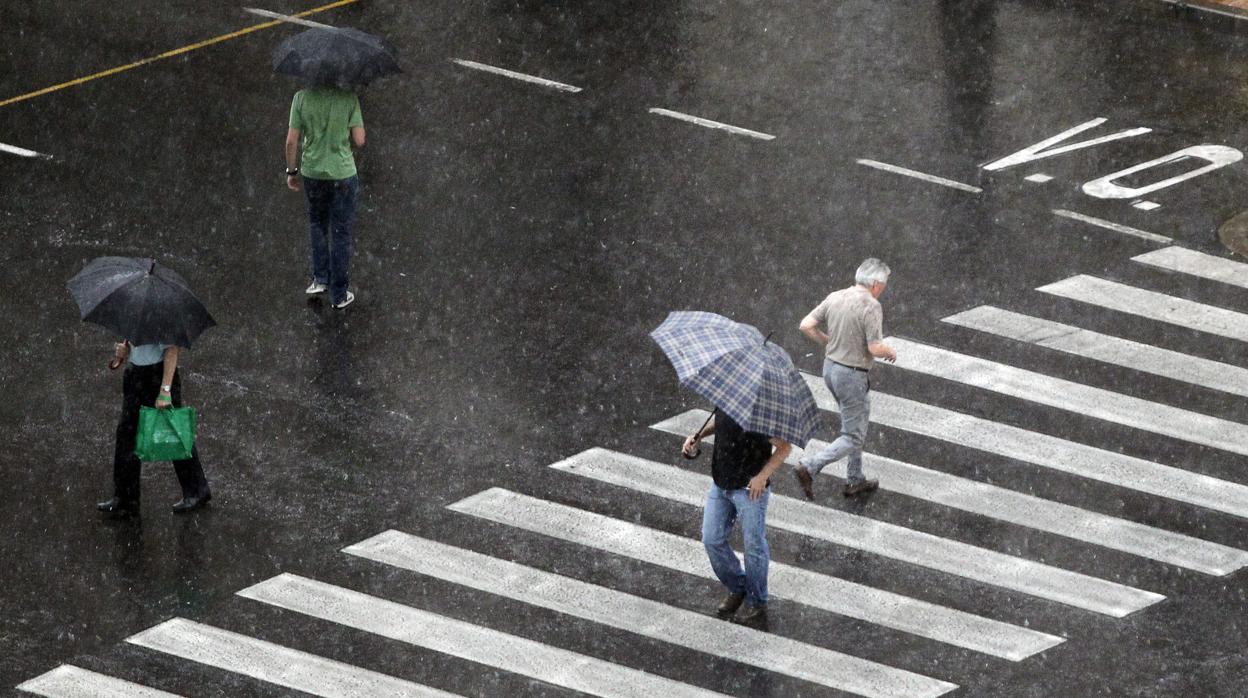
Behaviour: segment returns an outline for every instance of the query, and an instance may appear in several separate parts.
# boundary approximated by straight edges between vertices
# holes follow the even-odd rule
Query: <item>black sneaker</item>
[[[878,489],[879,485],[878,480],[863,480],[856,483],[850,484],[846,484],[843,490],[843,496],[850,497],[859,494],[870,492]]]

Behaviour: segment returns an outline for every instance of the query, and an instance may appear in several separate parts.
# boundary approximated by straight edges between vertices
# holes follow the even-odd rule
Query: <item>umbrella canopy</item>
[[[312,28],[287,39],[278,46],[273,55],[273,68],[275,72],[304,78],[316,85],[334,86],[346,89],[368,85],[372,80],[401,71],[394,56],[394,47],[381,38],[356,29],[344,28]]]
[[[672,362],[680,382],[720,408],[747,430],[783,439],[803,448],[819,426],[820,416],[813,394],[785,350],[769,341],[755,328],[712,313],[691,311],[671,312],[650,335]]]
[[[173,270],[161,266],[151,259],[118,257],[102,257],[94,260],[68,282],[68,288],[79,308],[82,320],[100,325],[127,339],[133,344],[168,344],[189,348],[199,334],[216,324],[200,300],[193,294],[185,280]]]

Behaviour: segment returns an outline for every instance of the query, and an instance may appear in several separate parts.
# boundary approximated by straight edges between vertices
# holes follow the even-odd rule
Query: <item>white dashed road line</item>
[[[649,108],[650,113],[664,116],[692,123],[706,127],[725,131],[739,135],[747,136],[763,140],[772,140],[777,138],[773,135],[764,133],[727,124],[683,113],[661,108]]]
[[[983,191],[981,188],[903,167],[868,159],[857,159],[856,162],[861,165],[888,172],[914,178],[971,193],[979,193]]]
[[[582,88],[567,84],[527,74],[496,67],[472,61],[455,58],[450,60],[455,64],[472,69],[499,75],[522,81],[531,83],[558,90],[574,93],[582,92]]]

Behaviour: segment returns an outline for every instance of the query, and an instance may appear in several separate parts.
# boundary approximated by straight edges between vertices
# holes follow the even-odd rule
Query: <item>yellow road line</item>
[[[0,108],[19,102],[129,70],[158,61],[243,36],[250,33],[282,24],[282,20],[274,20],[249,27],[165,52],[161,54],[99,72],[1,101]],[[336,0],[335,2],[293,14],[292,17],[304,17],[358,2],[360,0]]]

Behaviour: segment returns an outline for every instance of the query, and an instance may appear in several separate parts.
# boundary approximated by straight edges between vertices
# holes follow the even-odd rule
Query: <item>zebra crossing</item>
[[[392,572],[386,584],[419,583],[422,577],[627,634],[810,687],[874,698],[925,698],[951,694],[972,677],[902,656],[881,662],[813,640],[722,621],[703,609],[719,590],[699,540],[587,507],[499,487],[487,487],[446,507],[466,525],[497,525],[534,542],[557,541],[587,558],[618,558],[689,578],[707,592],[682,604],[645,596],[404,531],[386,530],[341,549],[343,557]],[[726,696],[689,671],[661,673],[457,618],[306,576],[284,573],[237,591],[238,601],[362,633],[570,691],[599,696]],[[1149,611],[1174,590],[1148,588],[996,550],[991,541],[967,542],[874,515],[870,507],[843,509],[776,493],[771,494],[768,523],[772,530],[908,567],[934,587],[969,582],[1033,600],[1058,614],[1082,614],[1112,622]],[[1218,578],[1248,566],[1248,551],[1145,521],[1115,516],[945,471],[939,462],[865,454],[865,470],[880,479],[882,497],[903,497],[1017,529],[1052,534],[1059,545],[1109,549],[1133,559]],[[1083,443],[972,415],[961,405],[935,405],[910,397],[872,392],[872,423],[955,445],[965,459],[991,454],[1083,479],[1094,487],[1115,487],[1248,519],[1248,485],[1118,452],[1112,443]],[[1073,419],[1107,422],[1229,454],[1248,455],[1248,426],[1231,416],[1205,414],[915,340],[889,339],[900,355],[894,370],[922,374],[1012,401],[1025,413],[1028,404],[1063,410]],[[1057,647],[1079,645],[1080,636],[966,610],[852,580],[781,557],[771,564],[770,585],[773,598],[811,610],[921,639],[934,651],[969,652],[995,662],[1022,663]],[[130,646],[317,696],[450,696],[456,693],[185,618],[174,618],[127,638]],[[941,318],[947,325],[1050,351],[1241,397],[1248,396],[1248,369],[1008,309],[984,305]],[[556,477],[622,492],[693,521],[711,479],[704,472],[592,446],[547,467]],[[1174,325],[1219,337],[1248,342],[1248,313],[1093,276],[1077,275],[1035,289],[1146,322]],[[41,697],[176,695],[66,663],[17,687]],[[1173,246],[1131,258],[1142,267],[1248,289],[1248,265]],[[650,427],[668,445],[697,428],[708,414],[698,408],[667,417]],[[805,376],[820,408],[835,412],[837,405],[819,376]],[[824,478],[844,478],[843,462],[826,468]]]

